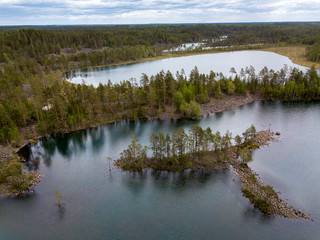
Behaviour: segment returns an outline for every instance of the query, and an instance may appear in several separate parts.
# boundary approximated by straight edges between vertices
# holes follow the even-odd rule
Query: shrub
[[[280,199],[279,198],[277,193],[272,186],[268,185],[267,186],[263,186],[260,188],[266,192],[268,196],[272,197],[272,196],[276,198],[276,199]]]
[[[247,197],[254,206],[256,208],[262,211],[264,214],[269,215],[271,214],[270,204],[264,199],[258,198],[252,193],[250,191],[247,187],[248,186],[246,186],[241,189],[241,190],[244,196]]]
[[[245,163],[240,163],[240,165],[239,163],[240,167],[244,168],[248,168],[248,165]]]
[[[23,191],[28,189],[32,184],[33,176],[27,173],[22,173],[23,165],[19,160],[18,158],[13,158],[9,162],[3,163],[0,159],[0,184],[7,184],[10,189],[12,190]]]
[[[260,210],[264,213],[268,215],[272,214],[271,213],[270,206],[270,204],[265,201],[267,200],[261,199],[254,199],[253,203],[254,205],[254,207],[258,208]]]
[[[256,178],[255,174],[252,174],[248,176],[248,181],[252,181],[250,182],[255,183],[257,182],[257,178]]]
[[[251,202],[253,202],[255,198],[255,195],[249,191],[250,190],[246,187],[242,188],[241,190],[244,196],[248,198],[250,201]]]

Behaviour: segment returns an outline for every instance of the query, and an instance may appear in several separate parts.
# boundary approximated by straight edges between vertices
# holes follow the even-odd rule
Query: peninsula
[[[191,126],[188,134],[181,128],[172,133],[171,137],[162,133],[154,134],[150,137],[150,146],[142,146],[134,135],[132,137],[132,142],[122,153],[120,158],[115,161],[115,166],[127,171],[141,171],[145,169],[180,172],[187,170],[232,170],[240,179],[243,184],[241,190],[244,196],[248,198],[253,205],[267,215],[277,215],[289,218],[306,219],[310,219],[309,215],[295,209],[282,199],[272,186],[264,184],[256,173],[248,166],[248,162],[252,161],[251,151],[258,148],[268,145],[271,141],[277,141],[276,135],[280,135],[268,130],[256,132],[255,128],[253,125],[240,136],[238,135],[232,138],[232,134],[228,131],[222,136],[220,132],[212,133],[211,128],[203,129],[198,126]],[[148,158],[147,153],[148,148],[152,151],[152,156]]]

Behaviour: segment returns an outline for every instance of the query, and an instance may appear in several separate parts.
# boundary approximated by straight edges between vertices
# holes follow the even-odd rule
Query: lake
[[[188,76],[193,68],[197,66],[200,73],[209,74],[211,70],[215,72],[222,73],[227,76],[231,76],[230,70],[233,66],[239,74],[242,67],[244,69],[247,67],[254,66],[257,75],[264,67],[278,71],[286,65],[290,68],[296,67],[305,72],[306,68],[293,63],[288,57],[282,56],[275,53],[262,51],[236,51],[234,52],[229,52],[209,54],[197,55],[165,59],[146,62],[127,64],[121,65],[81,69],[65,73],[65,78],[72,83],[82,83],[83,81],[87,84],[92,84],[97,87],[100,83],[107,84],[109,79],[113,83],[119,83],[120,81],[127,80],[134,77],[138,82],[143,72],[149,76],[157,74],[163,69],[166,73],[169,69],[174,74],[182,69],[184,69],[186,75]]]
[[[235,110],[206,116],[196,121],[181,120],[121,122],[64,135],[57,135],[41,141],[30,148],[28,167],[32,169],[38,168],[46,177],[35,189],[35,193],[28,198],[8,199],[0,199],[0,239],[319,239],[320,227],[318,222],[285,219],[281,217],[267,217],[257,211],[241,193],[241,183],[236,175],[229,171],[210,172],[206,171],[192,171],[180,173],[145,171],[141,173],[129,173],[113,168],[109,172],[107,156],[117,159],[121,151],[131,142],[130,131],[134,132],[142,144],[146,144],[152,132],[170,133],[180,127],[187,129],[194,124],[224,132],[229,129],[235,135],[241,133],[253,123],[259,130],[270,127],[276,131],[281,132],[280,141],[254,152],[254,160],[250,165],[266,183],[273,185],[277,191],[282,191],[281,197],[288,200],[296,208],[311,214],[312,219],[320,221],[320,158],[320,140],[319,135],[320,103],[287,103],[255,102],[241,107]],[[61,210],[55,204],[55,189],[60,191],[66,204]]]
[[[8,199],[0,199],[0,239],[169,239],[318,239],[320,234],[320,193],[318,189],[320,184],[320,139],[317,134],[320,130],[320,103],[287,103],[255,102],[241,107],[235,110],[203,117],[196,121],[182,120],[120,122],[63,135],[56,135],[40,141],[28,149],[25,153],[28,158],[27,167],[31,169],[39,169],[45,176],[42,182],[34,188],[34,194],[26,198]],[[253,123],[258,130],[269,128],[281,132],[280,141],[254,152],[254,160],[250,165],[266,183],[270,184],[297,209],[301,209],[317,221],[292,220],[279,217],[267,217],[253,208],[248,199],[241,195],[241,183],[236,175],[229,171],[212,172],[208,171],[190,171],[179,173],[144,171],[140,173],[128,173],[115,168],[109,171],[107,157],[118,158],[123,149],[131,142],[131,130],[137,136],[142,144],[147,144],[152,132],[170,133],[180,127],[188,130],[194,123],[224,133],[229,129],[234,135],[241,133]],[[70,73],[68,80],[80,83],[84,78],[87,83],[96,85],[100,82],[105,83],[109,79],[116,82],[133,77],[139,79],[142,72],[149,75],[155,74],[161,70],[180,71],[183,67],[187,75],[196,64],[200,72],[207,73],[211,70],[228,74],[231,67],[235,67],[237,71],[251,65],[259,72],[264,66],[278,70],[286,64],[290,67],[298,67],[287,58],[273,53],[256,51],[243,51],[214,54],[199,55],[117,66],[74,71]],[[59,190],[66,204],[64,208],[58,208],[55,204],[55,190]]]

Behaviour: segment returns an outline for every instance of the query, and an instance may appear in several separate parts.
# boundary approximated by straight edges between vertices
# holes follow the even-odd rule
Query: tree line
[[[320,62],[320,41],[317,42],[307,48],[307,52],[306,54],[309,60],[313,61],[314,62]]]
[[[100,49],[104,47],[114,48],[118,47],[143,45],[148,46],[159,46],[162,44],[172,44],[174,45],[189,42],[194,42],[217,38],[223,35],[227,35],[226,45],[235,45],[261,43],[277,43],[281,42],[289,44],[300,44],[311,45],[319,41],[320,32],[319,23],[260,23],[256,24],[194,24],[186,25],[182,24],[154,25],[132,25],[110,26],[64,26],[0,27],[0,49],[2,53],[6,53],[10,58],[19,54],[28,57],[44,56],[50,54],[60,54],[62,50],[70,50],[74,52],[77,50],[88,49]]]
[[[96,90],[92,86],[72,85],[61,80],[61,71],[83,67],[111,64],[150,57],[158,56],[163,48],[187,42],[209,41],[223,35],[229,36],[225,40],[213,44],[236,45],[251,43],[285,43],[289,44],[300,43],[310,45],[309,56],[313,61],[318,61],[317,39],[319,39],[319,23],[276,23],[272,24],[220,24],[120,26],[71,26],[43,27],[0,27],[0,142],[18,143],[21,139],[20,129],[34,123],[42,135],[56,131],[66,131],[119,119],[132,119],[159,116],[170,108],[172,115],[179,114],[183,117],[196,118],[200,113],[199,104],[208,102],[211,97],[221,97],[232,93],[245,94],[248,90],[254,93],[261,90],[265,99],[294,101],[319,99],[319,77],[313,69],[306,75],[296,70],[290,73],[290,77],[286,77],[287,69],[280,72],[265,69],[261,75],[256,76],[252,68],[245,69],[238,73],[232,71],[235,77],[231,79],[216,73],[200,74],[196,69],[187,76],[183,73],[160,72],[154,76],[143,75],[139,84],[133,79],[117,84],[101,84]],[[27,132],[31,138],[34,132]]]
[[[317,45],[320,34],[320,23],[273,23],[271,24],[206,24],[184,25],[75,26],[39,27],[0,27],[0,143],[19,146],[22,139],[29,139],[35,136],[84,128],[117,120],[157,117],[166,112],[171,116],[195,118],[200,114],[200,104],[208,102],[211,97],[219,98],[236,93],[241,94],[262,92],[265,99],[294,101],[311,100],[319,100],[319,76],[313,68],[305,74],[297,70],[278,72],[266,69],[261,76],[255,75],[252,68],[245,69],[238,73],[232,71],[234,78],[229,78],[218,73],[200,74],[196,68],[187,76],[183,71],[177,73],[161,72],[153,76],[142,75],[141,80],[130,79],[117,84],[101,84],[96,88],[82,84],[76,85],[62,80],[62,72],[70,69],[101,65],[113,64],[161,55],[163,50],[183,43],[205,41],[213,46],[220,45],[224,46],[261,43],[282,44],[309,44],[308,56],[311,60],[318,61],[318,50]],[[223,35],[229,36],[223,41],[211,42]],[[0,173],[13,170],[3,165]],[[21,172],[22,166],[17,167],[13,166],[15,172]],[[14,180],[5,178],[0,181]]]
[[[100,84],[96,88],[91,85],[79,84],[72,84],[61,79],[61,75],[58,73],[39,76],[30,77],[27,84],[14,83],[13,78],[3,79],[0,83],[1,89],[0,110],[1,114],[0,121],[0,142],[19,142],[20,136],[19,129],[32,123],[36,124],[38,131],[42,134],[47,134],[58,131],[68,131],[88,127],[92,125],[105,123],[116,120],[158,117],[165,113],[172,117],[177,116],[188,118],[196,118],[201,114],[200,104],[206,103],[212,98],[223,98],[229,95],[236,94],[245,95],[248,91],[254,94],[260,93],[265,100],[298,101],[320,100],[320,79],[316,70],[312,68],[305,72],[300,71],[295,68],[289,70],[286,66],[278,72],[264,68],[256,75],[254,67],[242,68],[238,74],[233,67],[230,71],[234,76],[227,77],[212,71],[208,74],[201,74],[196,67],[188,75],[181,71],[174,74],[169,71],[167,72],[162,71],[152,76],[142,75],[139,82],[132,78],[128,80],[113,84],[109,80],[108,84]]]
[[[162,50],[188,42],[205,42],[212,46],[235,46],[253,44],[304,44],[310,46],[307,54],[312,61],[319,61],[315,50],[319,54],[318,48],[320,36],[320,23],[268,23],[264,24],[206,24],[184,25],[143,25],[105,26],[88,26],[16,27],[0,27],[0,71],[6,71],[10,64],[14,65],[15,71],[20,71],[24,74],[38,74],[42,71],[46,72],[107,64],[153,56],[160,55]],[[222,41],[211,41],[222,36],[228,36]]]
[[[114,163],[123,170],[136,171],[140,171],[145,168],[151,168],[155,170],[159,170],[182,171],[186,169],[196,169],[200,168],[209,169],[214,169],[214,165],[220,164],[227,161],[231,158],[232,153],[236,153],[244,165],[253,159],[249,151],[257,147],[253,142],[256,135],[256,130],[253,125],[243,132],[242,136],[238,135],[232,139],[232,134],[228,131],[223,135],[218,131],[213,134],[210,127],[204,129],[199,126],[193,125],[187,133],[181,128],[173,132],[171,136],[169,134],[165,135],[160,131],[158,135],[154,133],[150,136],[149,146],[142,146],[134,134],[132,134],[132,143],[121,153],[121,157]],[[151,152],[148,158],[148,149]]]

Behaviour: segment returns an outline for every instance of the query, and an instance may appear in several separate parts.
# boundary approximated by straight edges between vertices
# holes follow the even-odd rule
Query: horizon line
[[[320,23],[320,21],[271,21],[259,22],[249,21],[246,21],[242,22],[214,22],[198,23],[194,22],[188,23],[173,23],[175,22],[169,23],[160,23],[162,22],[156,23],[138,23],[134,24],[126,23],[108,24],[96,23],[71,24],[20,24],[4,25],[0,25],[0,27],[48,27],[53,26],[51,27],[58,26],[130,26],[157,25],[202,25],[223,24],[262,24],[283,23]]]

